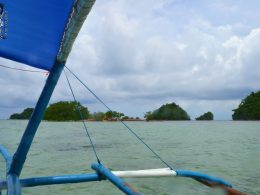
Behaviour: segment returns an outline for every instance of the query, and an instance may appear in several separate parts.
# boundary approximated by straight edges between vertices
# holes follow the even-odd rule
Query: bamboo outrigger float
[[[91,182],[103,180],[108,180],[116,186],[123,192],[127,194],[141,194],[122,179],[132,177],[138,178],[141,177],[163,177],[176,176],[189,177],[197,180],[202,183],[212,187],[219,186],[225,189],[228,194],[243,194],[232,189],[231,184],[221,179],[196,172],[181,170],[174,171],[171,167],[158,169],[126,171],[111,171],[99,162],[92,164],[92,169],[96,172],[87,174],[83,174],[21,178],[20,176],[28,152],[30,148],[37,130],[53,92],[66,63],[67,58],[74,42],[83,24],[95,1],[93,0],[69,0],[65,1],[53,0],[38,1],[32,0],[21,0],[17,1],[3,0],[2,3],[5,9],[9,14],[9,30],[6,40],[1,40],[0,49],[0,57],[6,58],[38,68],[50,71],[47,80],[30,119],[15,153],[12,156],[4,147],[0,145],[0,152],[5,160],[6,164],[6,176],[4,180],[0,180],[0,195],[2,190],[6,190],[8,195],[21,195],[21,188],[48,185],[85,182]]]

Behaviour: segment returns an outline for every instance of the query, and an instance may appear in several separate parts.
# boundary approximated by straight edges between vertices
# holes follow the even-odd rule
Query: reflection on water
[[[149,145],[176,169],[187,169],[204,172],[210,174],[221,177],[229,181],[240,190],[245,191],[252,195],[260,194],[260,122],[194,122],[190,121],[188,122],[128,122],[129,126],[133,128]],[[37,132],[35,140],[29,153],[22,173],[22,177],[85,173],[93,172],[90,167],[92,162],[96,161],[91,147],[80,122],[43,122]],[[164,167],[164,165],[129,133],[120,123],[112,122],[86,122],[103,164],[114,170],[124,170],[154,168]],[[127,181],[146,194],[158,194],[165,195],[169,194],[180,195],[184,195],[219,194],[219,191],[215,191],[190,179],[180,178],[162,178],[158,179],[150,178],[144,179],[127,179]],[[102,195],[106,194],[110,195],[121,194],[113,185],[106,181],[98,182],[37,187],[24,189],[24,194],[93,194]],[[0,120],[0,143],[4,145],[12,152],[14,152],[21,137],[22,132],[28,121],[20,121]],[[0,168],[4,167],[2,159],[0,159]]]

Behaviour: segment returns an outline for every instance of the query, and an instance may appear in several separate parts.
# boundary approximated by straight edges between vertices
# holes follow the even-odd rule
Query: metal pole
[[[6,174],[6,180],[7,178],[7,172],[9,169],[11,161],[11,155],[7,149],[0,145],[0,153],[3,157],[6,163],[6,172],[5,176]],[[2,194],[1,192],[3,188],[2,183],[4,181],[1,181],[1,171],[0,174],[0,195]]]
[[[46,185],[54,185],[61,184],[74,183],[89,182],[98,181],[100,180],[99,176],[95,173],[90,173],[88,174],[83,174],[67,175],[55,176],[39,177],[33,178],[21,179],[20,182],[22,187],[30,187]]]
[[[0,146],[0,153],[3,157],[6,163],[6,175],[7,173],[7,172],[9,169],[11,161],[12,156],[11,155],[7,149],[1,145]]]
[[[27,187],[31,187],[47,185],[67,184],[70,183],[78,183],[87,182],[100,181],[100,179],[99,175],[96,174],[98,173],[91,173],[87,174],[80,174],[68,175],[52,176],[40,177],[36,177],[30,178],[20,179],[20,184],[22,188]],[[2,181],[1,183],[0,181],[0,185],[2,189],[6,189],[7,187],[7,185],[5,181]]]
[[[16,152],[15,153],[12,160],[10,168],[8,171],[9,176],[10,175],[15,175],[19,177],[25,161],[26,157],[31,145],[38,127],[44,115],[45,111],[50,99],[59,78],[64,67],[64,63],[63,63],[56,61],[48,77],[44,87],[36,105],[33,113],[29,121]]]
[[[7,186],[7,195],[21,195],[21,188],[20,181],[18,176],[14,174],[9,174],[6,179],[8,180],[6,180]]]

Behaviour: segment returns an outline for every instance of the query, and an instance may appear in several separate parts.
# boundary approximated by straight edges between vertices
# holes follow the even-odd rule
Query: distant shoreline
[[[83,121],[92,122],[119,122],[121,121],[116,119],[108,120],[102,120],[98,121],[94,119],[87,119]],[[141,119],[124,119],[122,121],[138,122],[146,121],[147,120]]]
[[[226,120],[152,120],[148,121],[144,119],[126,119],[128,120],[123,120],[121,121],[128,122],[260,122],[260,120]],[[90,119],[86,119],[85,122],[121,122],[118,120],[105,120],[99,121]],[[81,122],[81,120],[75,121],[71,120],[63,121],[57,121],[43,120],[41,121],[48,122]],[[1,120],[19,121],[29,121],[29,119],[0,119]]]

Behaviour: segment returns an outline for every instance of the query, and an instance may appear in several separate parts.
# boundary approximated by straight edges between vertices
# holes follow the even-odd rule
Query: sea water
[[[232,183],[234,187],[251,195],[260,195],[260,122],[209,121],[196,121],[176,122],[126,122],[130,127],[166,161],[175,169],[184,169],[197,171],[220,177]],[[96,161],[88,138],[81,122],[42,122],[27,157],[21,178],[37,176],[58,175],[69,174],[92,173],[91,164]],[[130,170],[166,167],[119,122],[87,122],[87,126],[96,147],[97,152],[103,164],[113,170]],[[148,178],[126,179],[126,181],[145,194],[176,195],[193,195],[214,194],[213,190],[191,179],[186,178],[166,177],[164,178]],[[23,194],[60,194],[65,195],[74,194],[113,195],[122,194],[117,188],[107,181],[75,184],[44,186],[23,189]],[[12,154],[17,147],[24,129],[28,121],[10,120],[0,120],[0,144],[6,146]],[[0,167],[4,173],[4,161],[0,157]]]

